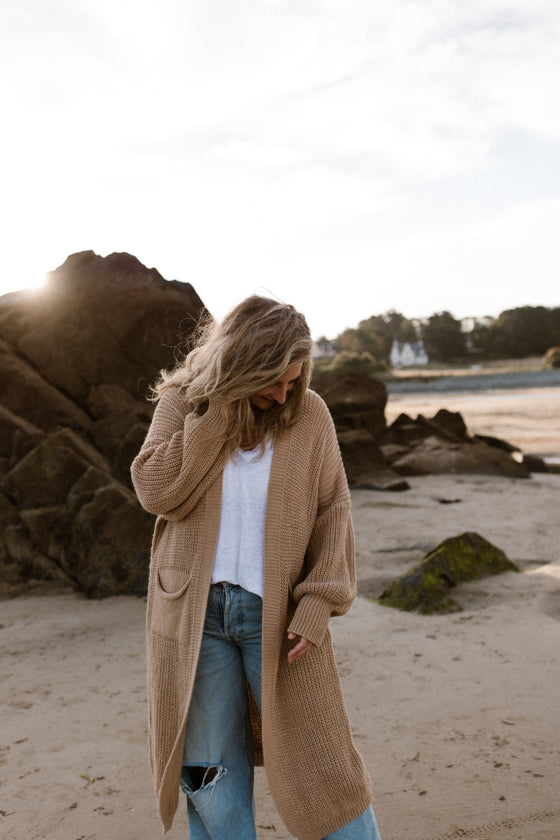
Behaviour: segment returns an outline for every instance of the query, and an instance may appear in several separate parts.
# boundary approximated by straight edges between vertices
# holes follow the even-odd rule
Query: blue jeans
[[[200,653],[186,729],[181,786],[187,797],[190,840],[256,840],[255,813],[253,790],[253,752],[252,733],[247,701],[247,682],[260,710],[261,708],[261,660],[262,598],[230,583],[211,584]],[[359,818],[326,836],[323,840],[381,840],[371,805]]]

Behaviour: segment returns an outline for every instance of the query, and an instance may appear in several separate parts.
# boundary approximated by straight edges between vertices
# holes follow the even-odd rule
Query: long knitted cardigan
[[[354,545],[349,492],[332,419],[324,402],[315,392],[307,391],[296,423],[275,439],[265,518],[265,563],[262,642],[262,731],[256,733],[256,744],[261,736],[268,783],[277,808],[288,830],[302,840],[317,840],[359,816],[371,802],[369,777],[352,739],[328,627],[330,616],[346,613],[355,595]],[[185,398],[177,388],[169,388],[158,403],[148,435],[132,466],[132,477],[139,500],[146,510],[158,515],[153,540],[147,606],[147,643],[150,759],[163,831],[169,830],[177,807],[185,728],[198,657],[220,521],[222,478],[226,455],[220,439],[217,412],[211,408],[201,417],[188,412]],[[318,646],[311,655],[288,665],[288,631],[304,636]],[[261,726],[260,716],[252,714],[254,730]]]

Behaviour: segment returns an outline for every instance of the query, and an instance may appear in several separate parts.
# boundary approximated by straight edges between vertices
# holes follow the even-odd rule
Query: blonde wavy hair
[[[240,446],[247,448],[260,443],[262,452],[267,440],[289,427],[295,421],[310,380],[312,363],[312,340],[305,317],[292,306],[269,298],[253,295],[241,302],[219,324],[208,318],[197,327],[194,349],[170,371],[161,371],[159,379],[153,387],[153,398],[156,402],[169,387],[178,387],[183,391],[193,413],[203,415],[210,406],[221,414],[224,439],[230,452]],[[250,401],[251,396],[275,383],[289,367],[302,362],[302,371],[284,403],[265,410],[257,409]]]

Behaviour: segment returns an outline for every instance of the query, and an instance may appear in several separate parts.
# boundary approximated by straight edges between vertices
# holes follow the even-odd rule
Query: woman
[[[329,617],[347,612],[355,594],[354,551],[349,492],[331,417],[321,397],[309,390],[312,340],[304,317],[291,306],[254,295],[237,306],[219,325],[210,325],[185,361],[161,378],[155,389],[156,409],[148,435],[132,466],[133,485],[144,508],[158,516],[153,539],[147,611],[150,758],[163,830],[170,828],[177,807],[179,784],[187,796],[190,840],[255,840],[253,765],[262,745],[268,781],[276,806],[288,830],[302,840],[380,840],[372,808],[368,774],[353,743],[328,630]]]

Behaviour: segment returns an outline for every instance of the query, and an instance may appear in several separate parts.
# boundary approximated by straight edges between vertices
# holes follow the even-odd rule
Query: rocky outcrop
[[[385,409],[387,402],[387,390],[383,382],[367,375],[347,372],[334,372],[318,371],[313,374],[312,386],[323,398],[328,405],[338,432],[361,430],[367,431],[374,439],[379,439],[386,430]]]
[[[385,410],[387,399],[387,392],[384,383],[367,375],[347,372],[323,372],[313,375],[312,386],[323,398],[332,414],[349,482],[352,487],[389,490],[401,490],[409,488],[407,482],[389,466],[379,444],[386,432]]]
[[[153,518],[141,509],[130,486],[129,465],[142,444],[153,412],[145,395],[160,369],[173,365],[177,347],[187,340],[204,306],[190,284],[164,280],[156,270],[147,268],[129,254],[112,254],[104,259],[89,251],[70,256],[51,276],[41,292],[18,292],[0,298],[0,594],[13,594],[33,586],[36,580],[54,587],[73,587],[93,597],[145,591]],[[539,466],[534,463],[518,463],[507,443],[468,435],[462,417],[441,410],[433,419],[400,417],[388,429],[385,422],[386,385],[366,375],[339,371],[316,373],[312,385],[324,398],[332,411],[350,486],[387,490],[407,489],[406,476],[445,471],[489,472],[520,476]]]
[[[312,386],[323,396],[332,413],[350,485],[355,488],[382,490],[400,490],[408,488],[407,477],[443,473],[462,474],[486,474],[520,478],[528,478],[531,472],[547,471],[547,465],[542,460],[525,456],[512,444],[492,436],[470,435],[461,414],[441,408],[432,419],[419,415],[414,419],[403,413],[387,428],[385,417],[387,392],[383,382],[361,374],[323,371],[314,375]]]
[[[0,569],[4,594],[15,593],[39,580],[76,588],[93,597],[145,591],[153,518],[141,509],[130,486],[129,465],[145,435],[153,412],[146,398],[148,387],[160,369],[174,363],[174,348],[188,337],[204,306],[190,284],[165,281],[155,269],[147,269],[133,256],[117,253],[102,259],[91,251],[73,255],[50,276],[42,292],[18,292],[0,298]]]
[[[467,532],[445,540],[432,551],[426,554],[422,563],[396,580],[384,590],[379,599],[380,604],[408,611],[418,611],[424,614],[441,613],[458,610],[457,603],[448,595],[452,589],[461,583],[510,571],[518,571],[517,566],[509,560],[503,551],[474,532]]]
[[[407,476],[447,473],[487,474],[523,478],[530,476],[530,465],[514,446],[502,440],[487,436],[469,436],[463,419],[460,414],[442,409],[431,419],[420,415],[414,420],[403,413],[390,425],[382,439],[381,450],[389,466],[400,475]],[[544,463],[540,462],[545,470]]]

